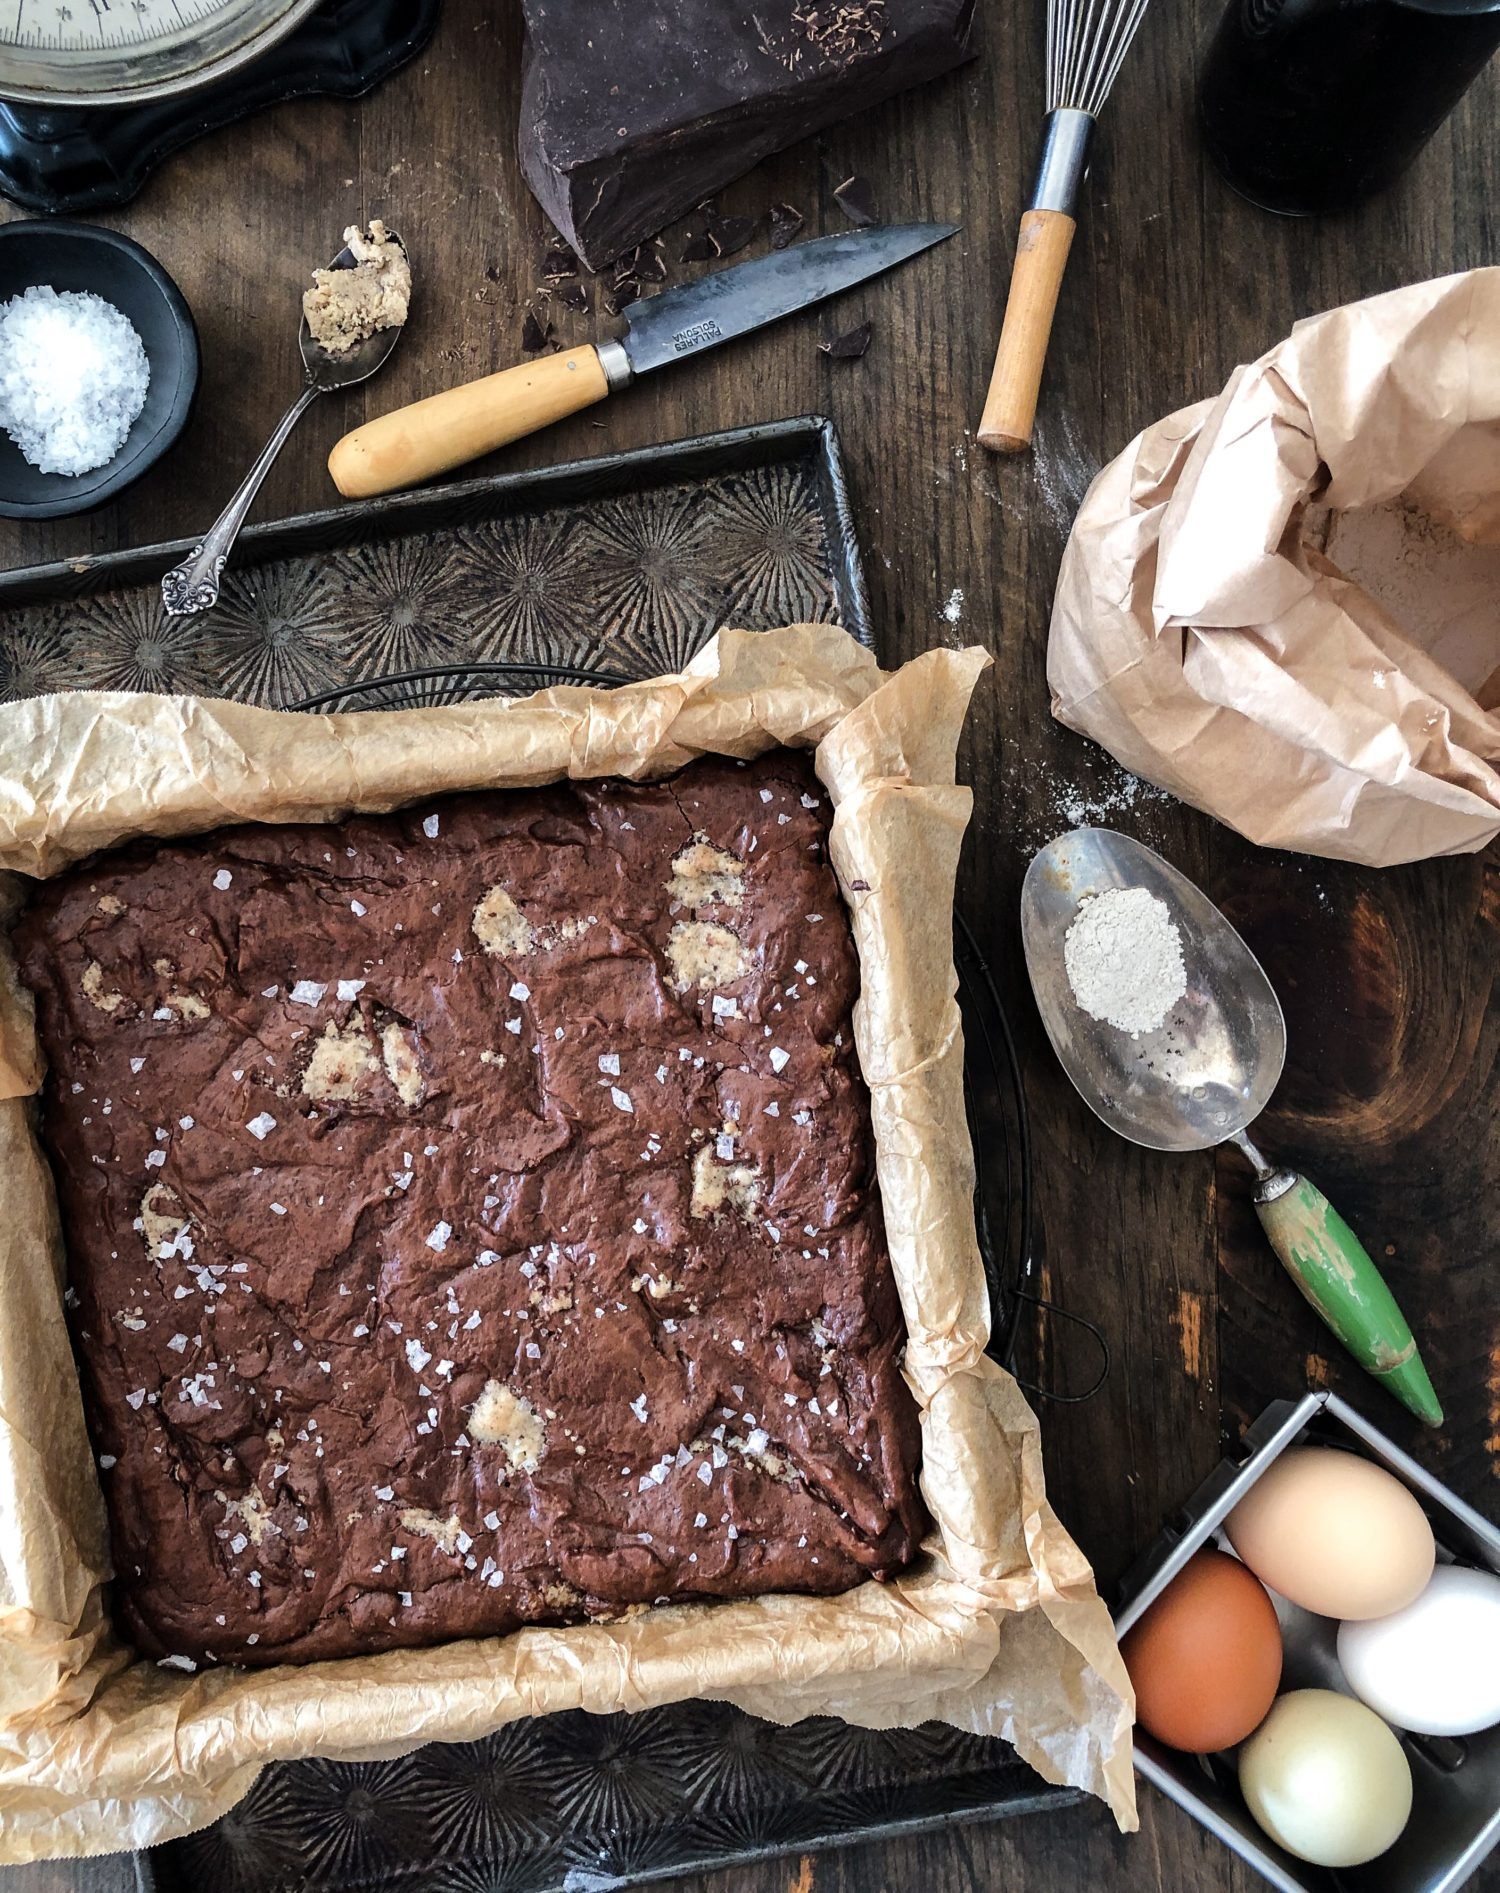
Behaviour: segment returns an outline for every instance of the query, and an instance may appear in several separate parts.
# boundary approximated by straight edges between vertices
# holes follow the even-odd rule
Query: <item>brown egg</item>
[[[1137,1719],[1145,1730],[1168,1746],[1196,1754],[1230,1748],[1252,1733],[1269,1711],[1281,1678],[1282,1648],[1278,1622],[1269,1597],[1255,1576],[1234,1558],[1208,1548],[1197,1553],[1125,1636],[1120,1647],[1137,1697]]]

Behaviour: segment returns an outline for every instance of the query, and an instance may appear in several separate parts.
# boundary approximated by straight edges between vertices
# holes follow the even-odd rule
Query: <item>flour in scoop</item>
[[[1159,1029],[1187,986],[1180,933],[1164,901],[1144,888],[1109,889],[1084,900],[1065,936],[1064,963],[1073,995],[1084,1012],[1133,1036]]]

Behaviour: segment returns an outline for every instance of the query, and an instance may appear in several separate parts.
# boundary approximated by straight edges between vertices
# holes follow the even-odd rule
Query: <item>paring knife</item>
[[[345,497],[366,498],[419,483],[558,421],[628,386],[635,377],[780,320],[889,269],[955,234],[958,227],[939,223],[864,228],[808,241],[719,272],[631,305],[623,337],[548,356],[459,386],[380,417],[345,436],[334,447],[327,462],[335,484]]]

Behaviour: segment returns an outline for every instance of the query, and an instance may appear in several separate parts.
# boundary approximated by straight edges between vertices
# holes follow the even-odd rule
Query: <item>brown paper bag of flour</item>
[[[1305,321],[1259,361],[1236,371],[1221,394],[1149,427],[1095,481],[1078,515],[1060,573],[1047,660],[1055,716],[1105,746],[1123,765],[1263,844],[1381,865],[1480,849],[1500,831],[1500,285],[1500,268],[1415,285]]]

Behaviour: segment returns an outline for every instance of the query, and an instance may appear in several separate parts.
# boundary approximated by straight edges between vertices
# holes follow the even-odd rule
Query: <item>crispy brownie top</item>
[[[75,1338],[111,1521],[123,1628],[145,1652],[179,1663],[303,1660],[485,1634],[687,1598],[840,1589],[907,1564],[920,1536],[915,1409],[898,1370],[904,1333],[875,1194],[869,1110],[851,1044],[858,961],[826,850],[827,802],[804,756],[780,750],[748,765],[708,759],[652,786],[605,781],[470,795],[330,826],[248,827],[113,852],[43,886],[17,932],[49,1062],[43,1122],[63,1210]]]

